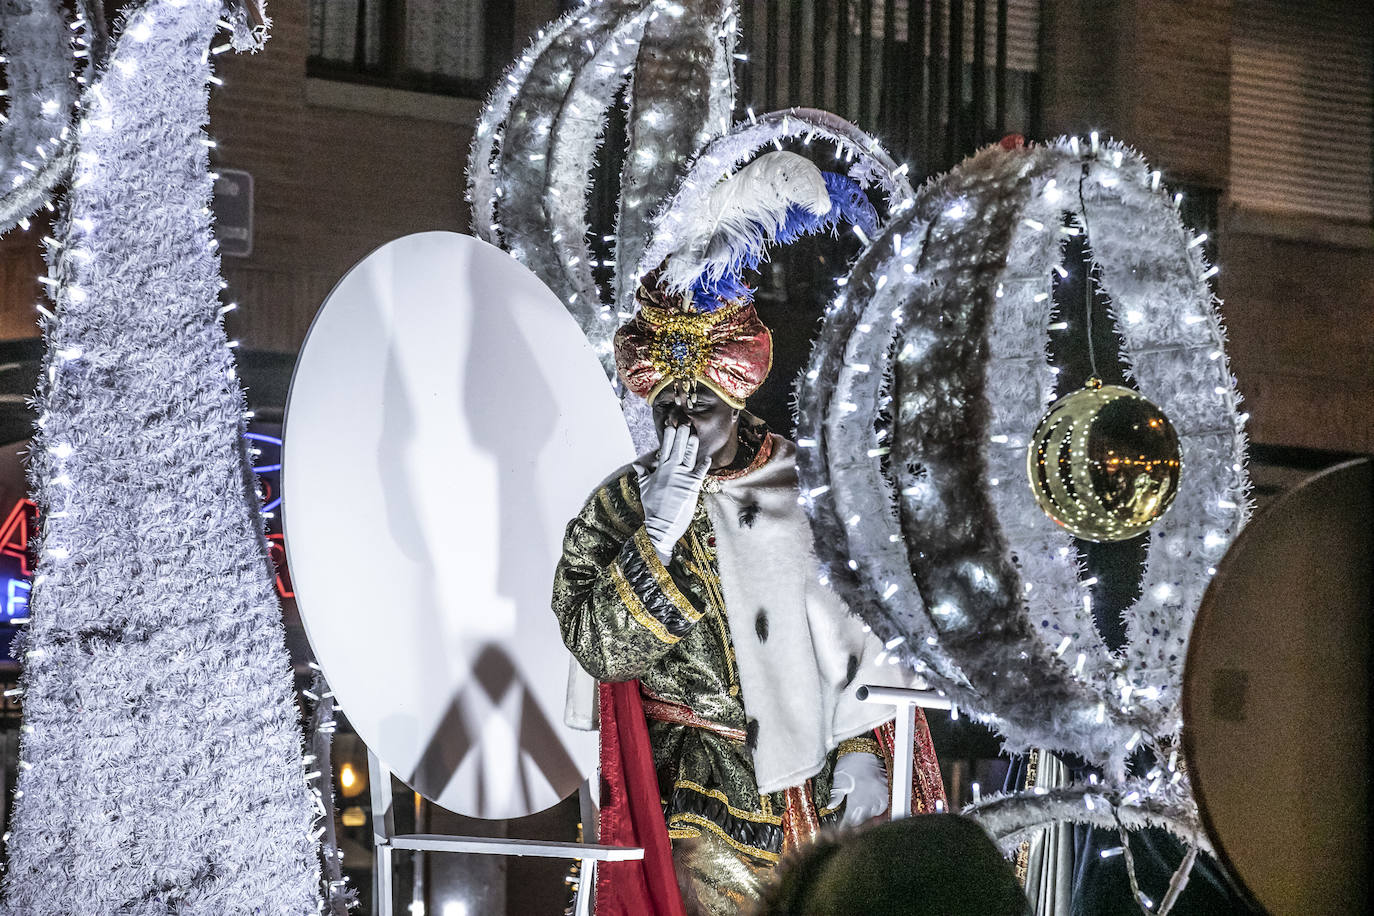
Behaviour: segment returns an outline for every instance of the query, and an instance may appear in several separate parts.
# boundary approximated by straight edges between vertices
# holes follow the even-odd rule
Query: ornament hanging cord
[[[1095,346],[1093,336],[1093,311],[1094,303],[1092,273],[1093,269],[1093,261],[1091,253],[1091,238],[1083,190],[1083,185],[1089,174],[1090,163],[1084,162],[1078,185],[1079,215],[1083,227],[1084,237],[1083,262],[1084,266],[1084,294],[1085,324],[1091,379],[1100,379],[1095,356]]]
[[[1119,809],[1114,807],[1113,812],[1116,822],[1131,891],[1135,902],[1141,909],[1143,916],[1168,916],[1186,886],[1199,850],[1195,842],[1190,844],[1182,861],[1173,874],[1164,898],[1161,902],[1157,914],[1152,912],[1148,899],[1142,892],[1138,882],[1134,859],[1129,844],[1129,832],[1120,818]]]

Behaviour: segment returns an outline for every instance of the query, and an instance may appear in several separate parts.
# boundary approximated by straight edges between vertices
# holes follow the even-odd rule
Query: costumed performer
[[[650,401],[661,447],[610,476],[568,525],[552,604],[566,644],[585,670],[600,682],[603,801],[600,841],[646,848],[644,862],[602,863],[597,881],[597,914],[725,916],[752,908],[780,855],[813,839],[824,824],[860,824],[886,811],[890,795],[893,708],[858,701],[853,692],[863,683],[909,684],[896,666],[875,664],[883,646],[822,582],[807,520],[800,506],[794,446],[744,409],[772,366],[772,336],[756,314],[742,271],[760,264],[766,245],[833,228],[842,218],[873,231],[877,217],[856,182],[821,171],[797,154],[773,151],[713,188],[705,209],[675,235],[683,241],[637,289],[638,312],[614,337],[616,364],[627,388]],[[933,811],[944,790],[924,719],[918,712],[913,812]]]

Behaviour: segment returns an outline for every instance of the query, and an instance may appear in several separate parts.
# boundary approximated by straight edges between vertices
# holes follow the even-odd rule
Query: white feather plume
[[[659,231],[675,231],[679,241],[670,252],[662,280],[670,290],[680,292],[689,289],[701,276],[713,282],[775,240],[784,227],[789,209],[794,205],[818,216],[826,214],[832,206],[822,172],[806,158],[784,150],[767,153],[720,183],[674,227],[660,226]]]

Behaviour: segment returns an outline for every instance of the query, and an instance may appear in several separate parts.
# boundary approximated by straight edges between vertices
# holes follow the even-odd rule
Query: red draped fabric
[[[914,760],[911,793],[911,814],[933,813],[948,809],[941,773],[923,709],[917,708],[915,712],[915,726],[913,738]],[[890,721],[874,730],[889,774],[893,772],[893,758],[895,747],[895,721]]]
[[[602,792],[599,841],[604,844],[642,847],[645,853],[643,861],[603,862],[598,866],[596,892],[596,916],[686,916],[676,878],[638,681],[600,684],[600,717]]]

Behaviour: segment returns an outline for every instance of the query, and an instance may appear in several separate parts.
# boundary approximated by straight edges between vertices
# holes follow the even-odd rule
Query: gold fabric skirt
[[[687,916],[738,916],[752,912],[760,899],[763,887],[771,877],[772,866],[736,851],[711,831],[703,831],[699,837],[674,839],[672,851],[675,869]]]

